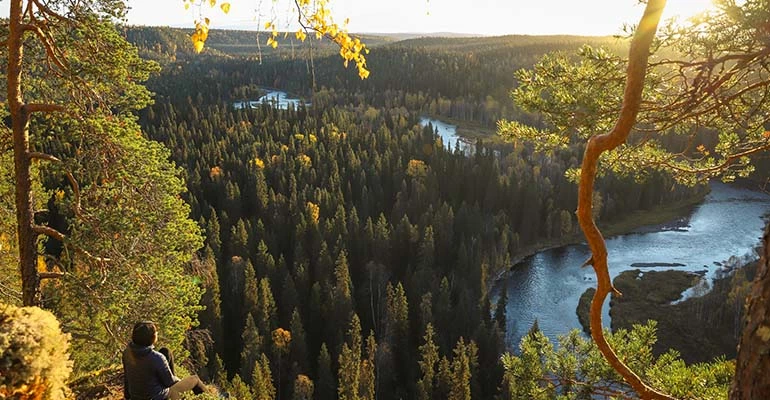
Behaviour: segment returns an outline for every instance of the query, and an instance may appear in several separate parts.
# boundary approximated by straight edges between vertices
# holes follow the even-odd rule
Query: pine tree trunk
[[[756,277],[752,285],[752,289],[747,298],[745,318],[738,349],[738,355],[736,363],[736,372],[731,389],[730,400],[770,399],[770,223],[764,233],[762,254]]]
[[[31,197],[31,186],[28,123],[29,119],[24,107],[21,86],[24,28],[22,24],[23,16],[22,12],[23,0],[11,0],[9,19],[9,24],[7,78],[7,96],[12,122],[15,181],[15,199],[19,253],[19,262],[22,281],[22,297],[24,306],[33,306],[40,305],[41,300],[40,291],[40,278],[37,270],[36,255],[36,235],[33,229],[33,211]]]

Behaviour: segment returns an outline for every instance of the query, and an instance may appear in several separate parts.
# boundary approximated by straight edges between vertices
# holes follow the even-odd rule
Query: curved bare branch
[[[593,191],[599,159],[602,153],[614,149],[626,141],[636,120],[640,108],[650,49],[666,0],[649,0],[638,28],[631,43],[625,89],[620,114],[616,123],[609,133],[593,136],[587,143],[581,168],[577,214],[578,220],[592,253],[590,263],[593,267],[597,277],[598,286],[592,301],[590,311],[590,324],[592,337],[607,361],[632,387],[644,399],[654,399],[673,400],[673,398],[650,387],[617,356],[604,336],[602,325],[602,306],[609,292],[621,295],[613,286],[608,272],[606,243],[592,216],[593,202]]]
[[[65,240],[65,235],[57,230],[48,226],[38,225],[33,225],[32,229],[35,234],[46,236],[62,242]]]

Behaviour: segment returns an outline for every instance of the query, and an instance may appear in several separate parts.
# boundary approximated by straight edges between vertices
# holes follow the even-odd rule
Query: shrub
[[[66,382],[72,369],[72,363],[67,355],[69,336],[61,332],[58,321],[50,312],[34,307],[19,308],[14,306],[0,304],[0,398],[6,398],[23,400],[28,399],[49,399],[56,400],[66,398],[67,392]]]

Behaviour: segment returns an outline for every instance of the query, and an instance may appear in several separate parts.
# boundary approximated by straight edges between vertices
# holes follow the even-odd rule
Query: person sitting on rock
[[[170,351],[166,348],[162,348],[158,351],[154,350],[154,345],[157,340],[157,330],[154,322],[144,321],[134,324],[131,341],[123,352],[122,360],[124,371],[124,396],[126,400],[176,400],[180,398],[182,392],[191,391],[197,394],[203,393],[206,387],[196,374],[180,380],[175,376],[173,366],[173,359]]]

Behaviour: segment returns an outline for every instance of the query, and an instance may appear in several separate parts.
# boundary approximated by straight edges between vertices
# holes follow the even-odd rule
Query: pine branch
[[[73,191],[74,197],[74,211],[77,216],[81,216],[81,199],[80,188],[78,183],[71,171],[64,169],[65,174],[68,180]],[[29,155],[30,159],[34,159],[43,160],[58,164],[63,165],[62,160],[52,155],[44,153],[38,152],[30,152]]]

